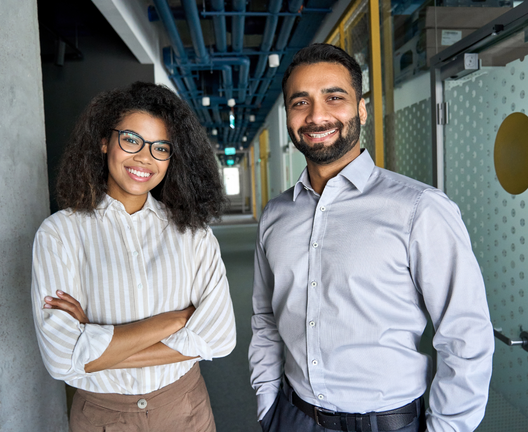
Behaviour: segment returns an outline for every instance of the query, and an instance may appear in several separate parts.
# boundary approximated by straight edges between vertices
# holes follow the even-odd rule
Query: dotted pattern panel
[[[528,273],[528,245],[525,241],[528,237],[528,206],[528,192],[515,196],[508,194],[500,185],[496,176],[493,159],[494,143],[497,132],[505,117],[515,111],[525,112],[528,107],[524,89],[528,83],[528,59],[524,62],[517,60],[504,67],[485,68],[464,81],[446,82],[445,96],[449,104],[450,114],[449,124],[445,127],[446,173],[446,192],[459,206],[470,235],[474,251],[480,265],[485,280],[491,317],[494,326],[502,329],[504,334],[518,341],[521,327],[528,329],[528,288],[525,277]],[[521,412],[528,413],[528,353],[519,347],[510,347],[496,339],[492,387]],[[499,429],[513,432],[528,430],[526,423],[527,418],[523,416],[507,426]]]
[[[394,171],[428,184],[432,184],[433,180],[432,167],[432,141],[430,119],[430,98],[429,98],[395,112],[394,137],[394,148],[388,154],[389,160],[387,166]]]
[[[375,150],[374,133],[373,112],[372,105],[370,101],[366,101],[367,116],[368,115],[366,124],[362,126],[361,131],[360,140],[360,144],[361,148],[366,148],[373,159],[375,159]]]

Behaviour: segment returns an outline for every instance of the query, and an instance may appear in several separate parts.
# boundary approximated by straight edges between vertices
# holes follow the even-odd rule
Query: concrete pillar
[[[42,220],[49,215],[49,207],[40,52],[36,0],[0,0],[1,17],[0,34],[0,205],[0,427],[1,432],[37,431],[42,432],[67,432],[67,421],[64,383],[52,379],[43,366],[36,339],[30,305],[31,253],[33,237]]]

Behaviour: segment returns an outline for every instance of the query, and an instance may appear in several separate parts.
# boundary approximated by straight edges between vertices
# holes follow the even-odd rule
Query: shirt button
[[[312,281],[311,284],[312,287],[316,287],[317,286],[317,282],[316,281]]]
[[[313,327],[315,326],[315,322],[314,321],[310,321],[309,324],[312,328]]]
[[[317,360],[313,360],[312,363],[315,367],[318,363],[318,361]]]
[[[137,406],[141,409],[145,409],[147,406],[147,401],[144,399],[140,399],[139,401],[138,399]]]
[[[320,210],[323,212],[326,211],[326,207],[322,206],[321,208],[320,206]]]
[[[318,246],[318,243],[316,242],[315,242],[311,245],[315,248],[319,247]]]
[[[321,401],[322,400],[324,399],[324,395],[320,394],[319,393],[318,397]]]
[[[135,258],[136,257],[138,256],[138,252],[137,251],[133,251],[132,254]]]
[[[143,287],[142,283],[139,283],[137,287],[139,287],[137,288],[141,290]]]

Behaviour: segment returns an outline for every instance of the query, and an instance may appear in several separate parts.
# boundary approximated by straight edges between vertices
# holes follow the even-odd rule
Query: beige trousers
[[[215,432],[216,430],[208,393],[197,362],[189,372],[174,383],[154,392],[143,395],[130,395],[95,393],[78,389],[74,397],[70,417],[70,432],[176,432],[180,431],[191,432]]]

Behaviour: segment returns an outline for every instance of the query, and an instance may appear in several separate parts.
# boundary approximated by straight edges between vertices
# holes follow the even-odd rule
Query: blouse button
[[[139,283],[137,287],[139,287],[137,288],[141,290],[143,287],[142,283]]]
[[[137,251],[133,251],[132,253],[133,257],[137,257],[138,256],[138,252]]]

